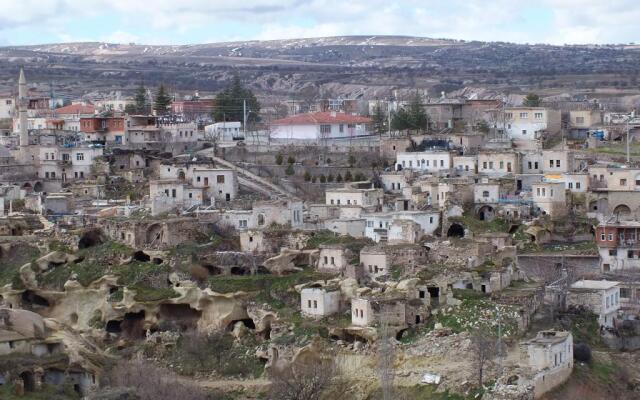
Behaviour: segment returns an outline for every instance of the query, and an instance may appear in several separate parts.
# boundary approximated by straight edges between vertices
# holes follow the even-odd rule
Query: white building
[[[560,385],[566,381],[572,373],[573,365],[573,338],[571,332],[561,331],[540,331],[536,337],[522,344],[521,347],[526,358],[528,367],[532,370],[534,389],[534,397],[539,398],[545,393]]]
[[[559,111],[549,109],[542,107],[511,107],[504,110],[505,130],[508,135],[515,139],[522,140],[534,140],[539,138],[542,132],[546,131],[552,133],[556,133],[560,131],[561,127],[561,115]],[[495,127],[500,128],[500,126]]]
[[[435,173],[439,171],[450,170],[452,163],[452,158],[450,152],[440,151],[426,151],[424,152],[398,152],[396,158],[396,170],[401,170],[405,169]]]
[[[341,295],[339,290],[328,290],[325,288],[305,288],[301,290],[301,311],[303,315],[320,318],[338,313],[340,309],[340,303]]]
[[[313,113],[300,114],[273,121],[271,124],[271,138],[278,139],[301,140],[316,140],[346,138],[361,136],[365,136],[370,134],[368,127],[371,123],[371,119],[367,117],[358,116],[335,112],[317,112]]]
[[[205,126],[205,138],[209,139],[209,138],[221,141],[225,141],[244,140],[244,133],[241,127],[241,122],[233,121],[228,122],[219,122],[209,125]]]
[[[374,207],[381,205],[384,194],[382,189],[375,189],[373,188],[363,189],[348,187],[343,188],[331,189],[325,190],[325,205],[351,206]]]
[[[567,295],[567,305],[580,306],[586,307],[598,316],[598,321],[601,326],[612,327],[614,323],[614,319],[617,312],[620,308],[620,283],[616,281],[609,281],[603,280],[599,281],[593,280],[581,280],[572,284]]]
[[[432,235],[440,224],[440,212],[433,210],[427,210],[425,211],[403,211],[380,213],[375,213],[367,214],[363,216],[366,220],[365,236],[377,242],[388,240],[391,227],[395,221],[401,221],[405,220],[414,222],[419,225],[423,235]]]

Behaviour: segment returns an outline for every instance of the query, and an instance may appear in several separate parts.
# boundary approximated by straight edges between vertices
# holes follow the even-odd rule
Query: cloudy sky
[[[347,35],[404,35],[490,41],[497,40],[524,43],[619,43],[640,42],[640,7],[637,0],[543,0],[533,1],[511,0],[384,0],[87,0],[0,0],[0,45],[16,45],[79,41],[133,42],[148,44],[182,44],[257,39],[271,39]]]

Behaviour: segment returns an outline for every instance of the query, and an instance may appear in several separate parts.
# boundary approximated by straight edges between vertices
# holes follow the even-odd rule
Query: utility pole
[[[388,131],[389,139],[391,136],[391,102],[389,101],[387,101],[388,121]]]
[[[627,164],[628,166],[630,163],[630,136],[629,119],[632,117],[628,117],[626,123],[626,131],[627,137],[626,142]]]
[[[247,121],[246,106],[246,99],[243,99],[243,136],[245,139],[246,141],[246,125]]]

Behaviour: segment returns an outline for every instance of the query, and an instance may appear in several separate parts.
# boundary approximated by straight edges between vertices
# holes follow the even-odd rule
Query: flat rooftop
[[[612,288],[620,284],[618,281],[596,280],[581,280],[576,282],[571,285],[571,289],[579,289],[600,290],[604,290]]]

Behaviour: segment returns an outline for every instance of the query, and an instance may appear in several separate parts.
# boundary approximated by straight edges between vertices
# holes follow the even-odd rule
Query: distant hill
[[[162,46],[98,43],[68,43],[0,48],[0,78],[6,89],[14,86],[19,65],[24,65],[30,80],[75,94],[114,88],[132,89],[143,78],[150,86],[162,81],[177,89],[219,90],[236,71],[262,95],[285,96],[305,86],[314,85],[343,96],[387,97],[395,90],[427,89],[432,93],[460,89],[466,86],[477,86],[510,91],[542,89],[547,87],[590,88],[611,85],[631,87],[640,71],[640,49],[636,46],[615,45],[593,46],[556,46],[540,44],[531,45],[496,42],[482,42],[397,36],[342,36],[336,37]]]

